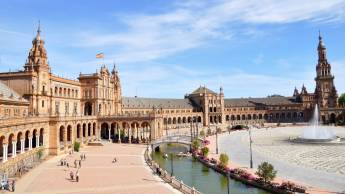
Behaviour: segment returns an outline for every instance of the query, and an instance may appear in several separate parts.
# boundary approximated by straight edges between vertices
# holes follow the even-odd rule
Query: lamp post
[[[171,165],[171,177],[172,177],[174,173],[173,172],[174,168],[173,170],[173,155],[174,154],[170,153]]]
[[[230,194],[230,181],[229,172],[226,173],[227,181],[227,193]]]
[[[217,123],[217,119],[216,121],[216,154],[218,154],[218,134]]]
[[[249,135],[249,139],[250,153],[250,168],[253,168],[253,164],[252,153],[252,142],[251,131],[249,127],[248,131]]]
[[[166,125],[166,136],[168,136],[168,130],[167,126],[168,118],[166,118],[165,127]]]
[[[147,140],[146,142],[147,146],[146,151],[147,149],[147,153],[149,149],[149,144]]]

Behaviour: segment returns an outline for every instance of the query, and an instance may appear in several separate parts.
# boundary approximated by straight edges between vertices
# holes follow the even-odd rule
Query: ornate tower
[[[114,113],[117,114],[121,114],[122,110],[122,97],[121,86],[119,74],[116,68],[115,63],[112,72],[112,74],[114,82],[113,81],[114,93]]]
[[[50,68],[48,64],[46,48],[45,50],[44,45],[45,41],[41,38],[41,34],[40,23],[37,30],[37,32],[36,37],[33,39],[32,44],[32,48],[30,49],[28,57],[26,62],[24,66],[24,70],[27,71],[37,71],[35,72],[41,71],[45,71],[49,72],[50,70]]]
[[[31,88],[30,92],[29,97],[31,101],[30,110],[33,114],[37,114],[44,115],[48,114],[51,109],[51,105],[49,100],[49,96],[52,93],[50,85],[51,84],[50,79],[50,67],[48,64],[47,54],[46,50],[44,46],[44,41],[41,37],[41,29],[39,24],[37,29],[37,33],[35,37],[32,42],[32,47],[29,52],[28,57],[24,66],[24,71],[31,75]]]
[[[331,65],[328,63],[326,53],[326,48],[323,42],[321,35],[319,35],[319,42],[317,50],[318,50],[318,63],[316,67],[316,71],[317,75],[315,79],[316,83],[315,94],[315,103],[321,108],[332,108],[337,106],[337,97],[338,99],[337,91],[334,84],[334,77],[331,73]]]

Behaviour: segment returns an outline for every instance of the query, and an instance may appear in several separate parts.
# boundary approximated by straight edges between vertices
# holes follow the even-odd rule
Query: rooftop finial
[[[38,25],[37,32],[37,36],[40,36],[41,31],[40,26],[40,20],[38,20]]]

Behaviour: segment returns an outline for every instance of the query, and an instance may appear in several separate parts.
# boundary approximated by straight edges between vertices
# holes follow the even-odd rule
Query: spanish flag
[[[97,55],[96,53],[96,58],[104,58],[104,54],[102,53],[98,53]]]

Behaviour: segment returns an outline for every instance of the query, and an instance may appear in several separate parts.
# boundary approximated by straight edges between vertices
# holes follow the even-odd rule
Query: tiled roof
[[[126,108],[141,108],[146,109],[155,107],[156,108],[171,108],[176,109],[181,108],[187,108],[192,109],[193,107],[191,103],[188,99],[166,99],[152,98],[148,98],[128,97],[123,97],[122,99],[123,107]]]
[[[16,92],[10,88],[2,82],[0,80],[0,98],[1,100],[17,102],[24,102],[28,103],[28,101],[23,98]]]
[[[250,106],[258,106],[263,105],[261,106],[278,105],[283,105],[296,104],[295,98],[291,97],[290,97],[274,96],[276,97],[257,98],[240,98],[228,99],[224,99],[225,108],[226,107],[231,107]]]
[[[210,94],[217,94],[215,92],[205,87],[200,86],[200,87],[191,93],[192,94],[200,94],[201,92],[201,94],[205,93],[205,90],[207,94],[208,94],[212,93]]]

